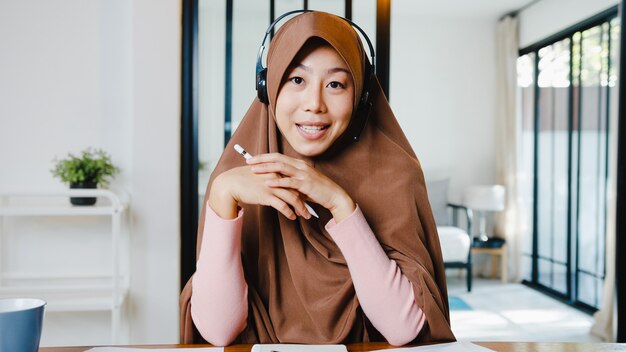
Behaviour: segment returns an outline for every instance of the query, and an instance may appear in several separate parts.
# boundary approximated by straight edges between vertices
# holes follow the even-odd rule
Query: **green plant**
[[[109,155],[101,149],[96,149],[88,148],[81,152],[80,158],[70,153],[67,158],[59,160],[55,159],[56,165],[51,171],[54,176],[59,178],[64,182],[71,184],[77,183],[92,182],[103,185],[109,184],[106,177],[111,176],[119,172],[119,168],[113,165]]]

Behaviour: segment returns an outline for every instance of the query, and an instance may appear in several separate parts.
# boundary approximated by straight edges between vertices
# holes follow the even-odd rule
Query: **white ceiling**
[[[405,15],[417,17],[424,16],[468,18],[480,18],[497,20],[504,15],[540,1],[542,0],[391,0],[392,16]],[[267,11],[269,2],[266,1],[247,0],[240,2],[246,4],[239,7],[235,11],[245,10],[252,11]],[[278,14],[291,9],[301,8],[303,0],[276,0]],[[316,8],[316,5],[323,5],[322,10],[327,11],[340,2],[337,0],[309,0],[309,8]],[[370,6],[371,10],[375,12],[376,0],[363,1],[361,0],[353,0],[353,9],[357,7]],[[200,7],[212,7],[223,8],[224,4],[211,0],[199,0]],[[342,3],[338,7],[343,8]]]
[[[497,19],[506,14],[520,9],[525,6],[531,5],[540,0],[405,0],[402,6],[403,12],[408,9],[409,13],[404,13],[409,15],[424,16],[466,17],[475,18],[484,18]]]

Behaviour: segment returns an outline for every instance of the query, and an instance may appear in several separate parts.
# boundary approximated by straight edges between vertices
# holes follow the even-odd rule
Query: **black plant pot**
[[[71,197],[70,200],[71,204],[79,206],[86,206],[95,205],[97,198],[95,197]],[[93,189],[97,188],[97,182],[81,182],[79,183],[71,183],[70,186],[71,189]]]

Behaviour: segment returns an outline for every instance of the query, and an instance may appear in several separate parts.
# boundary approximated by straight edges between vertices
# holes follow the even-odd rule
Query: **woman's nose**
[[[325,111],[325,105],[323,95],[323,87],[313,85],[309,85],[305,91],[303,105],[305,111],[310,111],[316,113],[320,113]]]

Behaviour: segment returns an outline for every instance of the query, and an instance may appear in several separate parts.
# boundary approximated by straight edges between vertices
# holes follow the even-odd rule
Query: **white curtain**
[[[521,223],[520,214],[524,213],[519,181],[520,167],[521,120],[517,117],[517,62],[519,46],[518,21],[516,17],[507,16],[497,23],[496,44],[496,73],[497,81],[496,88],[497,92],[496,129],[496,182],[506,187],[506,209],[495,217],[495,233],[506,239],[509,260],[507,269],[510,280],[519,281],[521,260]]]
[[[615,270],[616,272],[615,263],[616,259],[615,254],[615,247],[616,235],[615,231],[616,213],[616,178],[615,163],[612,159],[611,162],[609,180],[609,188],[607,196],[607,214],[606,255],[606,272],[604,284],[602,304],[599,311],[594,314],[595,321],[591,328],[591,333],[606,342],[615,342],[615,330],[616,326],[615,321],[616,317],[615,290]],[[612,130],[617,130],[616,124],[612,124]]]
[[[595,321],[591,328],[591,333],[601,338],[606,342],[614,342],[616,338],[616,330],[617,326],[616,321],[617,316],[616,311],[615,278],[616,270],[615,266],[616,260],[616,209],[617,157],[618,127],[619,121],[617,109],[618,97],[619,97],[618,84],[611,88],[610,98],[613,103],[610,109],[610,152],[607,197],[607,219],[606,246],[605,250],[606,260],[606,272],[603,291],[602,305],[599,311],[594,314]],[[620,48],[610,48],[618,53],[620,52]],[[618,15],[620,19],[622,10],[621,6]],[[618,72],[618,80],[622,78]],[[620,62],[619,57],[615,62]]]

